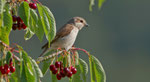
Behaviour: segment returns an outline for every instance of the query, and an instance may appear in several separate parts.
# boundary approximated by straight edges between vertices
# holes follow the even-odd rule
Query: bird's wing
[[[52,40],[51,44],[58,40],[58,38],[59,38],[63,37],[67,35],[71,32],[74,27],[72,24],[67,24],[65,25],[61,28],[60,28],[56,34],[56,35],[54,39],[55,40]],[[47,49],[48,47],[48,41],[43,47],[42,45],[42,49],[45,49],[43,48]]]

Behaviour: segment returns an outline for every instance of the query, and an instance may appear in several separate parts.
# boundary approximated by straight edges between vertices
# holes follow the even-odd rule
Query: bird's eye
[[[83,23],[83,20],[80,20],[81,23]]]

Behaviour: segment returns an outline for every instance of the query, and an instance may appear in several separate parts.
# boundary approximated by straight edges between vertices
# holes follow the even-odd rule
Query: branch
[[[53,53],[47,56],[37,58],[36,63],[37,61],[37,65],[38,64],[42,62],[52,58],[59,55],[60,54],[65,50],[60,51],[55,53]],[[78,50],[82,51],[88,55],[89,56],[90,56],[89,52],[86,51],[86,50],[79,48],[72,47],[70,50]]]
[[[64,51],[58,51],[58,52],[50,54],[50,55],[42,57],[38,57],[36,61],[37,63],[38,64],[42,62],[52,58],[56,56],[57,56],[63,52]]]

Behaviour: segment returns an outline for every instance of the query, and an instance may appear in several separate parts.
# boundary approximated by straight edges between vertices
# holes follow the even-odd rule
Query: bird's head
[[[88,25],[84,18],[80,17],[74,17],[67,23],[72,23],[73,24],[80,30],[84,27],[88,27]]]

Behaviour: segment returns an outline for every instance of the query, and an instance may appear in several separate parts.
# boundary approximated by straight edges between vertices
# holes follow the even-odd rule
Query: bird
[[[74,17],[72,18],[58,30],[54,39],[51,41],[50,46],[49,48],[48,43],[48,41],[44,46],[43,44],[42,49],[44,49],[41,55],[39,56],[41,56],[48,51],[54,49],[59,49],[57,48],[65,49],[67,51],[72,47],[75,41],[79,31],[84,27],[88,27],[89,26],[84,18],[80,17]]]

